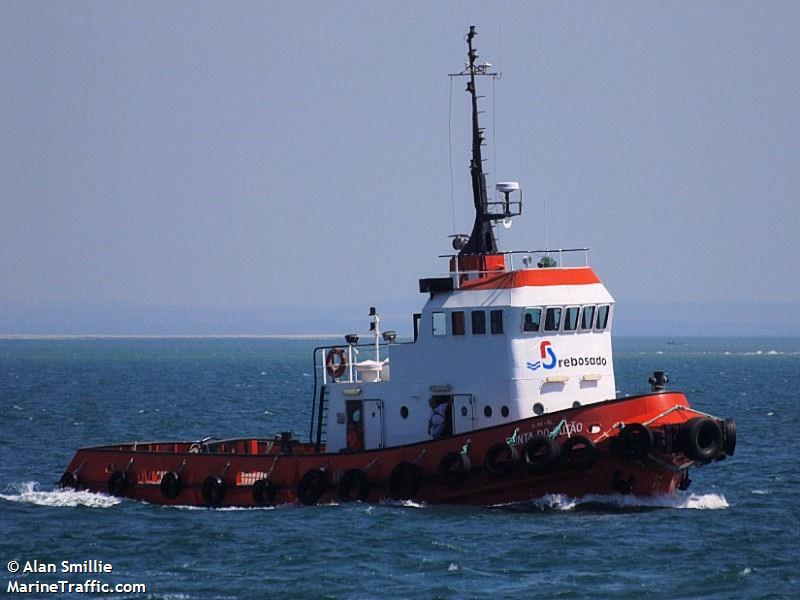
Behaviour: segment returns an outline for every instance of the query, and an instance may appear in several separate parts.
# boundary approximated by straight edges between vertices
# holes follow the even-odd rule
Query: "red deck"
[[[412,500],[423,502],[483,505],[522,502],[549,494],[564,494],[575,498],[588,494],[633,493],[639,495],[673,494],[683,477],[682,471],[695,462],[673,447],[653,448],[645,457],[633,460],[612,452],[612,439],[618,436],[623,424],[643,423],[656,433],[673,431],[696,415],[682,393],[656,393],[577,408],[465,434],[393,448],[336,454],[314,453],[312,445],[295,442],[289,455],[279,440],[265,439],[210,441],[192,450],[193,442],[165,442],[112,445],[78,450],[66,472],[74,474],[77,486],[96,492],[110,492],[157,504],[233,506],[341,501],[343,495],[375,502],[397,495],[398,473],[390,485],[394,467],[403,462],[412,464],[410,490],[420,485]],[[535,436],[548,436],[561,424],[554,440],[562,449],[569,438],[584,436],[596,446],[596,457],[589,468],[575,471],[564,452],[546,474],[532,474],[521,454],[526,443]],[[509,442],[521,455],[516,465],[503,465],[504,476],[487,472],[486,455],[492,446]],[[179,475],[181,484],[175,497],[166,495],[161,481],[168,472]],[[266,479],[275,495],[254,493],[254,483]],[[448,454],[457,464],[442,477],[442,462]],[[341,479],[352,469],[358,473],[348,475],[352,486],[342,492]],[[457,469],[466,466],[451,454],[456,453],[469,458],[469,466],[462,472]],[[213,484],[210,499],[207,478],[217,478],[223,486]],[[574,453],[589,452],[579,446]]]

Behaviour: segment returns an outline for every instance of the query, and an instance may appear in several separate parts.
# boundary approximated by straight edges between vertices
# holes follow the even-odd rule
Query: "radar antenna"
[[[488,76],[496,79],[498,73],[490,70],[492,66],[489,62],[477,63],[478,55],[473,45],[473,39],[477,35],[475,26],[471,26],[466,36],[469,61],[462,72],[449,74],[450,77],[468,77],[466,91],[471,95],[472,121],[472,149],[470,168],[475,214],[475,219],[472,231],[467,242],[460,248],[459,255],[481,255],[497,253],[497,245],[492,226],[493,221],[506,220],[521,213],[521,200],[510,204],[506,193],[505,202],[490,202],[487,195],[486,178],[483,169],[482,147],[485,141],[484,130],[479,124],[478,100],[483,96],[477,96],[476,83],[476,76]],[[492,211],[493,205],[501,205],[501,212]]]

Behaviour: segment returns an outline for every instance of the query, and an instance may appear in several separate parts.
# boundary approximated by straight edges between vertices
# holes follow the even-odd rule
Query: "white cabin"
[[[415,316],[415,341],[378,346],[378,318],[374,318],[376,345],[348,346],[346,355],[353,359],[338,382],[325,375],[320,396],[327,419],[320,421],[318,440],[324,436],[326,452],[381,448],[426,441],[442,436],[432,421],[434,408],[445,417],[444,435],[453,435],[615,398],[611,337],[614,300],[590,267],[538,267],[506,270],[513,252],[467,260],[452,258],[450,277],[420,280],[420,289],[431,294],[421,313]]]

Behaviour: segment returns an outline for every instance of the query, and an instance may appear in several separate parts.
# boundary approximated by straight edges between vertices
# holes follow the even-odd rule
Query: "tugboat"
[[[469,57],[464,71],[450,76],[466,78],[471,101],[472,149],[470,168],[475,218],[470,236],[454,236],[447,276],[419,279],[419,291],[429,297],[421,312],[413,315],[413,341],[400,342],[393,331],[382,331],[379,313],[371,307],[370,340],[365,344],[353,333],[340,345],[314,348],[314,380],[309,441],[300,441],[287,431],[274,437],[126,443],[79,449],[58,483],[62,485],[162,504],[221,507],[392,500],[489,506],[522,503],[553,493],[577,498],[591,494],[669,495],[689,486],[689,469],[733,456],[736,444],[736,424],[692,409],[684,393],[667,391],[668,375],[658,371],[650,378],[650,393],[616,398],[611,339],[615,302],[589,264],[587,248],[498,251],[493,226],[522,213],[522,190],[517,182],[496,183],[499,200],[489,200],[483,165],[476,79],[492,75],[489,63],[477,64],[474,26],[466,36]]]

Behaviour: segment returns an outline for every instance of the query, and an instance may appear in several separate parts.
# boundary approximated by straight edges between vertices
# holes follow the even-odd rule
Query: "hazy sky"
[[[591,246],[593,266],[619,302],[798,302],[800,298],[800,34],[800,2],[541,3],[350,2],[200,3],[1,3],[0,14],[0,304],[19,307],[66,303],[79,306],[218,307],[349,304],[418,300],[417,278],[442,273],[453,227],[448,150],[448,73],[464,67],[466,29],[475,23],[480,57],[502,67],[503,77],[496,85],[497,179],[518,179],[525,189],[525,214],[500,236],[502,247],[543,247],[542,201],[546,199],[551,247]],[[453,87],[453,157],[458,231],[469,231],[472,220],[468,170],[468,97],[460,80]],[[487,79],[482,89],[488,138],[492,140],[492,85]],[[487,170],[495,171],[489,146]]]

